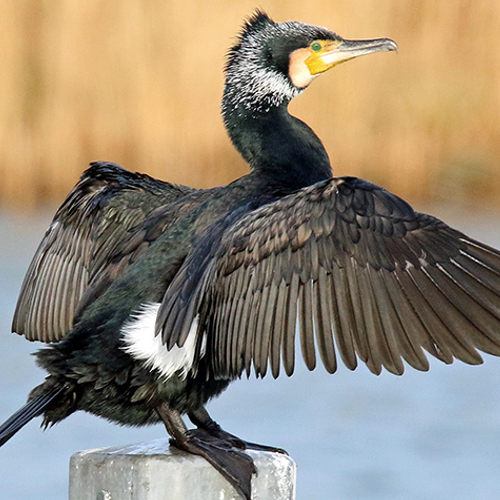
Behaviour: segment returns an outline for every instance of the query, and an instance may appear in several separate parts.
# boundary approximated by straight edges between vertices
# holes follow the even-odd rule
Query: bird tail
[[[68,388],[64,385],[57,385],[28,400],[28,402],[15,413],[0,426],[0,447],[3,445],[16,433],[30,421],[34,418],[40,415],[56,400],[60,398],[62,394],[67,394]]]

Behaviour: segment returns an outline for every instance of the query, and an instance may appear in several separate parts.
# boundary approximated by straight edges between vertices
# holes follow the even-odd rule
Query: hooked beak
[[[398,51],[397,44],[392,40],[388,38],[379,38],[381,39],[363,40],[338,40],[325,42],[319,51],[310,53],[309,57],[304,61],[308,68],[312,77],[324,72],[337,65],[357,57],[377,52]]]

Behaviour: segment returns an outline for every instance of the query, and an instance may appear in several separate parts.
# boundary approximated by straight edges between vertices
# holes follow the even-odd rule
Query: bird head
[[[397,45],[393,40],[386,38],[367,40],[346,40],[325,28],[294,22],[275,23],[265,12],[257,11],[244,25],[235,45],[229,51],[226,69],[226,79],[223,109],[227,111],[229,106],[241,112],[242,108],[255,111],[267,111],[271,107],[289,103],[291,99],[309,86],[313,79],[335,66],[354,58],[376,52],[397,51]]]

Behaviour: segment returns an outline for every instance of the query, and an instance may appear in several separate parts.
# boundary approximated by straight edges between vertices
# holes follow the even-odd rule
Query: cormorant
[[[348,41],[326,29],[295,22],[276,23],[260,10],[247,21],[228,56],[222,107],[223,120],[233,144],[252,169],[250,173],[227,186],[202,191],[170,184],[105,163],[93,163],[58,210],[33,259],[23,283],[13,322],[13,330],[29,339],[51,344],[37,353],[37,361],[50,375],[30,393],[27,403],[0,427],[0,444],[4,443],[32,418],[43,414],[43,426],[52,425],[80,409],[121,424],[142,425],[163,421],[177,447],[204,457],[248,500],[251,495],[250,481],[255,467],[245,448],[274,449],[245,442],[219,428],[203,406],[243,374],[278,376],[282,368],[288,376],[294,372],[296,325],[303,359],[310,370],[315,369],[318,353],[327,371],[334,373],[338,357],[352,370],[361,359],[375,375],[384,368],[395,374],[403,374],[404,362],[419,370],[429,370],[426,352],[449,364],[456,358],[473,365],[483,362],[478,350],[500,356],[500,252],[470,238],[430,215],[415,212],[406,202],[374,184],[352,177],[332,177],[330,161],[321,141],[307,125],[288,113],[287,105],[319,75],[338,64],[359,56],[398,48],[391,39]],[[186,413],[197,428],[189,431],[180,416]]]

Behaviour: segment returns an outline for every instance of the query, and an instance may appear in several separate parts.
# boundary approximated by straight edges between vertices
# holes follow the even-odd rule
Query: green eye
[[[313,42],[311,46],[311,49],[316,52],[320,51],[322,47],[322,46],[320,42]]]

